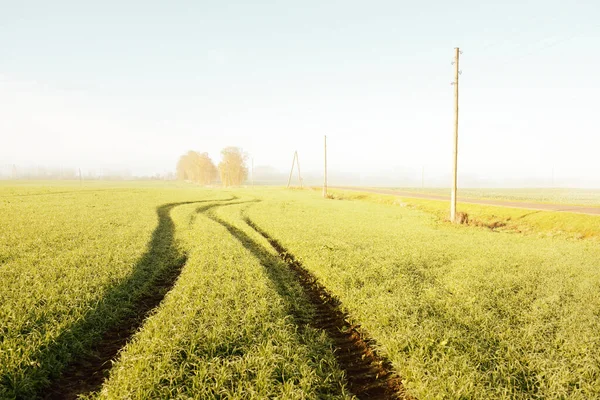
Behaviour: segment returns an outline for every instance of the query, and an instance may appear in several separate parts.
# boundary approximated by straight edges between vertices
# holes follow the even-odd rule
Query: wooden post
[[[455,115],[454,128],[454,140],[453,163],[453,170],[451,198],[450,220],[453,222],[457,222],[456,217],[457,191],[457,164],[458,142],[458,126],[459,104],[459,59],[460,51],[457,46],[455,49],[455,77],[454,84],[455,104],[454,111]]]
[[[325,134],[324,139],[324,176],[323,193],[323,197],[327,199],[327,139]]]
[[[297,152],[296,153],[296,159],[298,171],[298,175],[299,179],[300,188],[303,188],[303,184],[301,174],[300,168],[299,159]]]
[[[293,172],[294,165],[296,161],[297,155],[297,151],[295,151],[293,159],[292,164],[288,181],[287,186],[287,188],[289,188],[291,183],[291,180]]]

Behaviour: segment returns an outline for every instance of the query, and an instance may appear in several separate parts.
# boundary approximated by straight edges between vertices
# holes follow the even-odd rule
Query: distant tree
[[[176,169],[177,179],[180,180],[192,180],[191,176],[188,176],[189,172],[188,165],[190,164],[189,157],[189,153],[182,155],[179,159]]]
[[[221,152],[222,160],[219,164],[219,171],[222,183],[225,186],[241,185],[247,178],[248,174],[248,169],[246,165],[247,156],[240,148],[234,147],[226,147]]]
[[[181,180],[186,180],[205,185],[209,184],[215,181],[217,177],[217,169],[213,162],[210,158],[207,153],[201,153],[194,151],[190,151],[179,158],[177,166],[177,178]]]

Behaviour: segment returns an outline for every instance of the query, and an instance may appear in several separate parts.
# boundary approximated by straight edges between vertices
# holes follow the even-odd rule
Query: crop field
[[[321,198],[319,191],[270,188],[203,189],[189,185],[164,183],[68,184],[63,183],[0,184],[0,398],[131,398],[250,398],[321,399],[386,398],[587,399],[600,397],[600,249],[597,241],[600,217],[538,211],[526,230],[502,229],[490,224],[453,225],[445,221],[434,202],[408,206],[388,196],[336,194],[335,200]],[[482,222],[498,219],[495,209],[482,207],[474,212]],[[554,234],[551,225],[572,227],[567,233]]]
[[[543,237],[548,236],[579,239],[600,239],[600,219],[598,215],[591,215],[579,213],[547,211],[477,204],[458,202],[457,210],[468,215],[467,225],[485,227],[497,232],[514,232]],[[373,203],[401,206],[418,210],[434,215],[440,220],[447,220],[449,216],[449,201],[441,200],[433,200],[384,194],[363,193],[352,190],[329,190],[329,196],[339,200],[361,200]]]
[[[534,189],[486,189],[460,188],[460,194],[463,198],[484,199],[489,199],[509,201],[533,202],[559,204],[580,205],[595,206],[600,207],[600,190],[596,189],[574,189],[556,188]],[[450,192],[450,188],[397,188],[401,190],[418,193],[422,193],[449,196]]]

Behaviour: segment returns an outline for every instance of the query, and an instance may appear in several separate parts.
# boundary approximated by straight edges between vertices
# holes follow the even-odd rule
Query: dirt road
[[[550,204],[514,201],[507,201],[463,198],[459,196],[457,201],[464,203],[486,205],[536,210],[547,211],[576,213],[592,215],[600,215],[600,207],[595,207],[571,205]],[[407,192],[381,188],[344,187],[343,187],[339,186],[330,188],[337,189],[393,195],[403,197],[448,201],[450,200],[449,196],[443,196],[430,194]]]

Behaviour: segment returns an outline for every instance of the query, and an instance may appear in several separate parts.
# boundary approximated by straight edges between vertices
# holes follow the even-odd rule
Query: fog
[[[180,156],[190,150],[205,152],[218,164],[221,148],[239,146],[269,174],[254,171],[257,183],[286,184],[294,152],[298,151],[305,183],[322,183],[323,135],[328,135],[329,184],[413,187],[448,187],[450,183],[453,129],[452,49],[458,45],[465,51],[461,58],[459,145],[459,187],[600,187],[600,115],[597,111],[600,56],[588,49],[598,47],[597,5],[567,7],[540,1],[522,6],[517,16],[510,8],[488,4],[469,8],[470,18],[453,19],[455,8],[440,4],[439,10],[416,4],[406,7],[394,2],[376,2],[367,8],[349,2],[344,7],[309,1],[291,13],[286,5],[277,3],[251,6],[243,2],[227,2],[210,8],[202,3],[140,6],[131,2],[107,2],[104,6],[39,2],[35,7],[12,3],[4,8],[0,20],[0,45],[4,52],[0,68],[0,178],[73,178],[73,174],[96,178],[170,177]]]

